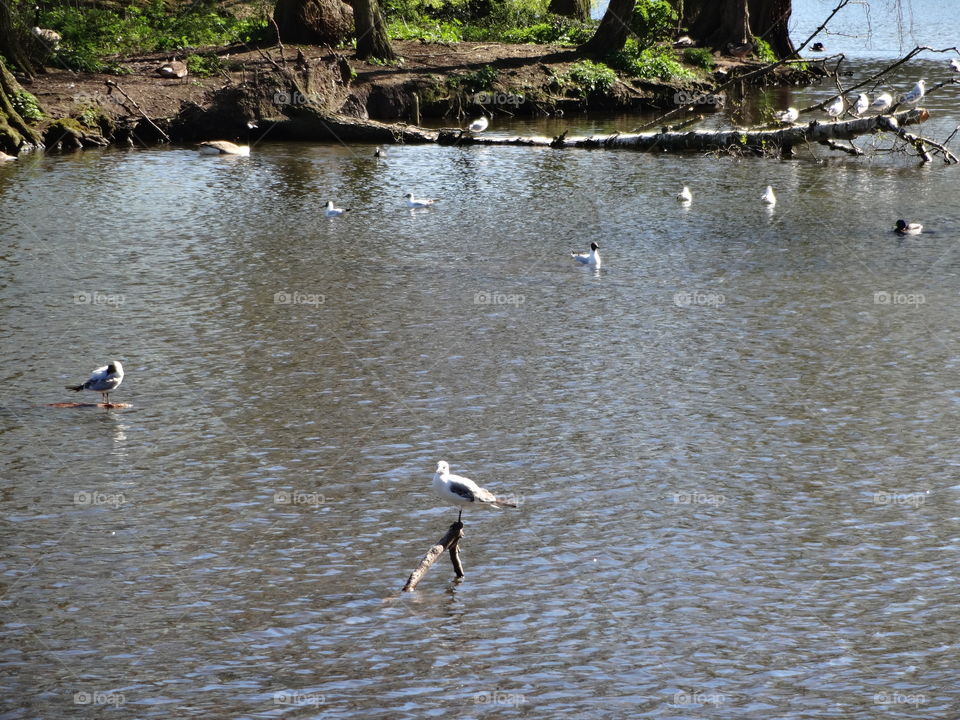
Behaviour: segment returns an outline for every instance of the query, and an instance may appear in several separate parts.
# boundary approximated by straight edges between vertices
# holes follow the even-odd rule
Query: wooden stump
[[[457,521],[452,524],[444,536],[435,544],[431,547],[411,574],[402,589],[403,592],[413,592],[419,582],[433,564],[445,550],[449,551],[454,570],[458,578],[465,577],[460,559],[458,543],[463,536],[463,522]]]

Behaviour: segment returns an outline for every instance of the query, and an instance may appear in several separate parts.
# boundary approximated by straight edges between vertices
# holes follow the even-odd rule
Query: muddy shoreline
[[[365,140],[364,128],[375,128],[368,140],[382,143],[384,132],[377,121],[399,128],[417,124],[425,118],[446,118],[453,127],[476,115],[560,115],[591,111],[637,112],[675,109],[680,101],[697,103],[697,113],[717,110],[713,89],[719,84],[757,69],[761,64],[730,58],[718,58],[715,70],[698,81],[666,82],[621,78],[608,89],[588,91],[569,82],[570,68],[580,59],[570,47],[479,43],[430,44],[407,41],[394,44],[404,61],[390,66],[371,64],[331,50],[328,46],[240,47],[209,49],[205,52],[217,59],[217,75],[171,79],[158,76],[157,69],[170,56],[154,54],[122,59],[127,75],[84,74],[53,68],[23,86],[36,97],[47,118],[41,127],[47,148],[67,150],[93,146],[188,142],[212,139],[244,139],[249,120],[271,128],[271,139],[330,140],[332,135],[325,118],[336,117],[341,125],[356,120],[356,136]],[[764,84],[793,84],[810,82],[810,74],[784,67],[763,79]]]

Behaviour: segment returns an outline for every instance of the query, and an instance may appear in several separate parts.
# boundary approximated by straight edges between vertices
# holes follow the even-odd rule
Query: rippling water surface
[[[532,149],[396,147],[378,164],[370,148],[265,143],[248,159],[200,157],[183,147],[39,157],[0,167],[2,431],[3,718],[62,717],[102,713],[134,717],[791,717],[949,717],[958,705],[956,606],[960,296],[958,169],[886,158],[783,162]],[[428,490],[439,459],[497,492],[520,496],[518,511],[467,511],[461,584],[442,558],[412,595],[397,593],[409,572],[456,515]],[[71,394],[61,388],[111,357],[122,361],[128,375],[114,397],[128,409],[52,408]],[[573,267],[566,252],[600,243],[605,263],[600,272]],[[943,94],[931,128],[942,137],[960,115],[956,95]],[[434,210],[409,212],[401,198],[406,191],[443,198]],[[898,216],[923,221],[928,233],[899,239],[890,230]],[[319,211],[328,198],[353,210],[331,221]],[[767,183],[780,195],[772,213],[758,203]],[[686,209],[673,199],[683,183],[696,195]],[[553,130],[520,122],[512,130]]]

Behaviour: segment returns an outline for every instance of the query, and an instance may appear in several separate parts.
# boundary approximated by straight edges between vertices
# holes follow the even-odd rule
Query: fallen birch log
[[[647,152],[726,152],[737,151],[758,154],[777,154],[789,157],[794,146],[815,143],[827,145],[880,131],[897,133],[895,128],[922,122],[930,116],[926,110],[918,108],[887,115],[880,115],[843,121],[828,122],[814,121],[776,129],[633,133],[615,133],[610,135],[570,136],[564,134],[555,138],[539,136],[509,138],[473,135],[456,130],[441,130],[436,142],[446,145],[503,145],[540,146],[558,148],[616,148]]]
[[[403,592],[413,592],[421,579],[445,550],[449,551],[453,567],[457,578],[465,577],[460,560],[458,543],[463,536],[463,522],[457,521],[452,524],[446,533],[436,544],[432,546],[411,574],[402,589]]]

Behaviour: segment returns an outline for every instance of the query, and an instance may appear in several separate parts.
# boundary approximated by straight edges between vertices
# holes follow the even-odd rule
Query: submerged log
[[[568,136],[564,134],[555,138],[540,136],[507,138],[473,135],[454,130],[442,130],[437,139],[438,144],[455,145],[514,145],[562,148],[617,148],[648,152],[738,152],[789,155],[794,146],[813,143],[828,145],[881,131],[891,131],[897,134],[896,128],[921,122],[930,117],[926,110],[918,108],[889,115],[880,115],[844,121],[826,122],[815,120],[808,123],[773,129],[637,133],[618,133],[600,136]]]
[[[458,578],[464,577],[463,569],[459,557],[459,550],[458,543],[463,534],[463,522],[457,521],[450,526],[447,532],[436,544],[432,546],[411,574],[402,589],[403,592],[413,592],[419,582],[433,564],[445,550],[449,550],[454,570]]]

